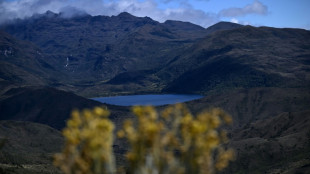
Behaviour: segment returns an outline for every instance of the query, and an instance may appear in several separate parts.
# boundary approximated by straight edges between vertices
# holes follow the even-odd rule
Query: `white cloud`
[[[180,1],[183,3],[180,7],[164,9],[160,9],[157,3],[153,0],[143,0],[145,1],[137,0],[80,0],[17,0],[13,1],[0,1],[0,24],[6,21],[18,18],[22,18],[29,17],[36,13],[44,13],[49,10],[57,13],[61,12],[65,12],[69,16],[74,15],[74,12],[80,12],[81,10],[91,15],[105,15],[109,16],[118,14],[125,11],[139,17],[143,17],[147,16],[151,18],[160,22],[164,22],[166,20],[178,20],[191,22],[205,27],[209,26],[219,21],[218,16],[217,18],[216,14],[207,13],[203,11],[195,9],[188,3],[185,1]],[[66,12],[63,10],[71,10],[71,11]]]
[[[167,3],[174,2],[178,2],[185,3],[183,2],[193,1],[191,0],[159,0],[162,2]],[[198,1],[210,1],[208,0],[195,0]]]
[[[266,15],[268,11],[268,10],[267,6],[261,3],[260,1],[256,0],[251,4],[249,4],[242,8],[234,8],[236,7],[221,10],[219,13],[220,16],[223,17],[232,17],[243,16],[247,15],[252,14]]]
[[[257,26],[259,25],[254,25],[247,21],[239,20],[236,18],[232,18],[231,17],[230,22],[243,25],[250,25]]]
[[[238,19],[234,18],[233,17],[230,21],[230,22],[235,23],[239,24],[237,23],[239,23]]]
[[[227,17],[236,18],[234,17],[250,14],[266,14],[268,8],[257,0],[250,4],[242,8],[231,8],[222,10],[219,14],[211,13],[196,9],[191,5],[189,0],[115,0],[14,0],[8,1],[0,0],[0,24],[13,19],[29,17],[37,13],[42,14],[49,10],[57,13],[62,12],[64,17],[69,17],[80,14],[84,11],[91,15],[104,15],[109,16],[118,14],[125,11],[139,17],[143,17],[147,16],[157,21],[162,22],[169,20],[175,20],[186,21],[206,27],[219,22],[222,17]],[[177,3],[178,7],[163,9],[159,7],[158,1],[170,3],[169,2]],[[199,2],[204,0],[195,0]]]

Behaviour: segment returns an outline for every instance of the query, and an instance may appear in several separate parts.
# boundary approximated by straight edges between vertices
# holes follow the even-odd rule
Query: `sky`
[[[91,15],[103,15],[108,16],[117,15],[122,12],[129,12],[135,16],[142,17],[147,16],[157,21],[162,22],[169,20],[176,20],[190,22],[204,27],[208,27],[220,21],[227,21],[246,25],[261,26],[267,26],[281,28],[301,28],[310,30],[310,0],[0,0],[0,24],[18,18],[30,17],[35,14],[42,14],[49,10],[57,13],[61,12],[64,17],[70,17],[85,12]]]

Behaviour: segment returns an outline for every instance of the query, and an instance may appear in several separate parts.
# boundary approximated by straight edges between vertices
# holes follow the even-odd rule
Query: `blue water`
[[[198,95],[188,95],[168,94],[164,94],[162,95],[137,95],[121,96],[107,97],[91,98],[94,100],[104,103],[115,105],[123,106],[144,105],[148,105],[159,106],[169,104],[181,103],[184,102],[199,99],[203,97],[204,96]]]

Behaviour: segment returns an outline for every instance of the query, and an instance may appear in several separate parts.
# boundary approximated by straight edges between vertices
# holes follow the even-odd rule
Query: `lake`
[[[121,96],[105,97],[91,98],[94,100],[98,101],[102,103],[107,103],[107,104],[123,106],[144,105],[148,105],[159,106],[168,104],[172,104],[185,102],[194,100],[202,98],[204,96],[198,95],[177,94],[164,94],[160,95],[151,94],[147,95],[137,95]]]

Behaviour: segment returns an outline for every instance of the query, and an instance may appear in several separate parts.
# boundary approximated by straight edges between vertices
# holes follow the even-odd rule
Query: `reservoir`
[[[148,105],[159,106],[169,104],[181,103],[185,102],[202,98],[204,96],[198,95],[178,94],[164,94],[160,95],[151,94],[147,95],[136,95],[122,96],[106,97],[92,98],[92,99],[100,102],[103,103],[114,105],[125,106],[144,105]]]

